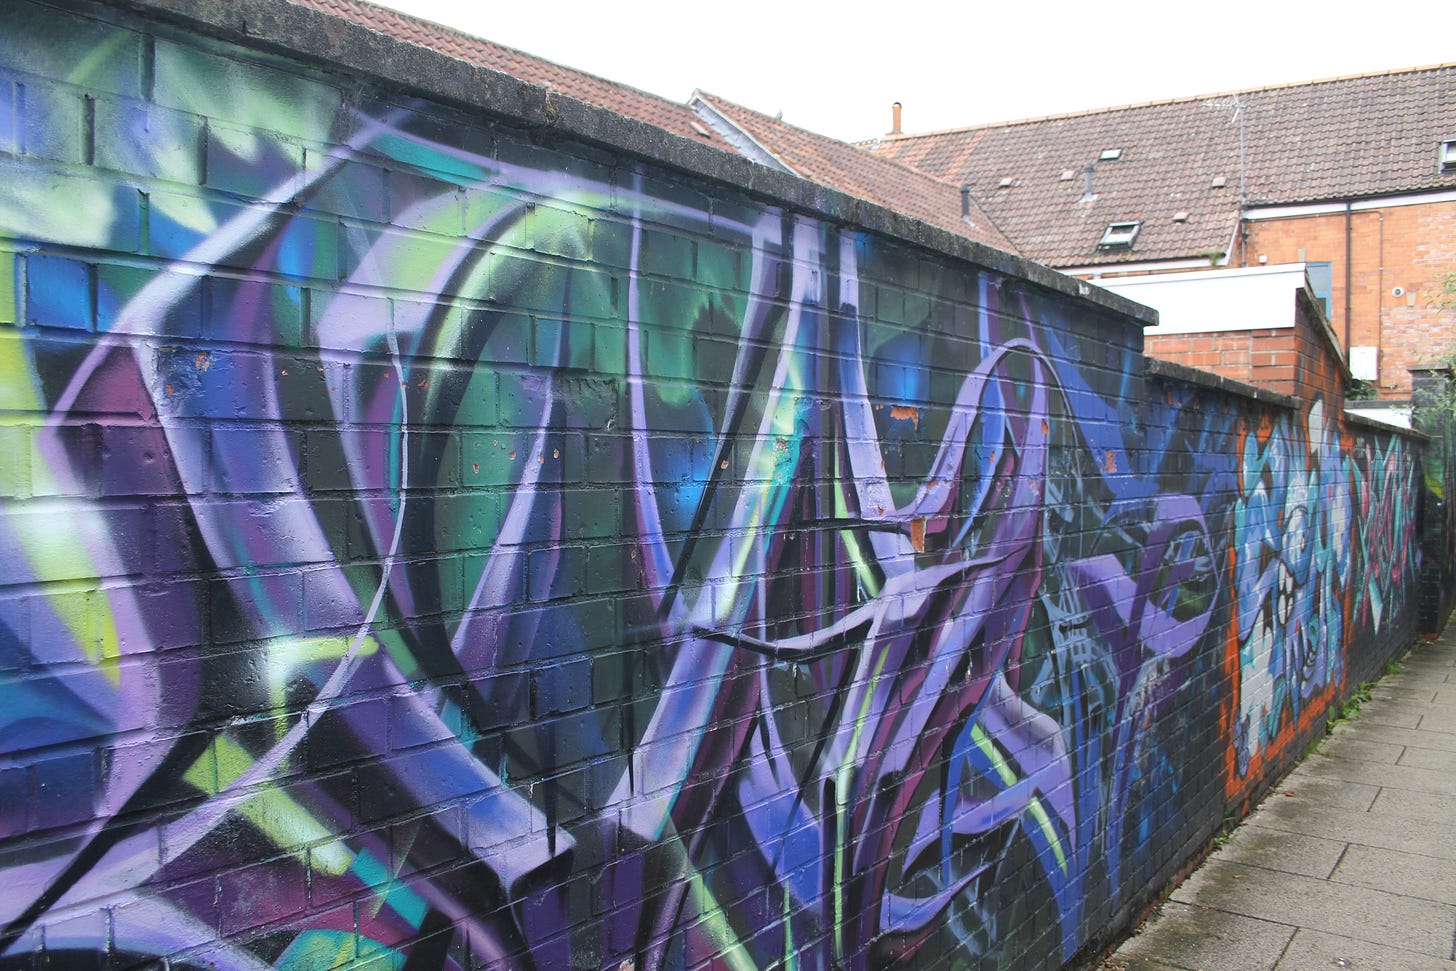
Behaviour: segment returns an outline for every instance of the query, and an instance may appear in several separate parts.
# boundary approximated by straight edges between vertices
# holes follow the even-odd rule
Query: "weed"
[[[1369,681],[1361,683],[1350,696],[1338,705],[1338,709],[1332,704],[1327,713],[1326,735],[1332,733],[1336,727],[1353,719],[1360,711],[1363,705],[1372,699],[1372,690],[1377,681]],[[1317,738],[1309,751],[1314,752],[1323,740]]]

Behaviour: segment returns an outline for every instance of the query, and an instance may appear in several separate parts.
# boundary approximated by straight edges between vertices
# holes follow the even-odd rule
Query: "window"
[[[1332,262],[1306,262],[1305,266],[1307,278],[1314,296],[1320,301],[1323,311],[1328,320],[1330,314],[1330,304],[1332,289]]]
[[[1448,173],[1456,172],[1456,139],[1443,141],[1440,146],[1439,159],[1439,172]]]
[[[1139,233],[1141,222],[1136,220],[1129,222],[1119,222],[1110,224],[1098,244],[1099,249],[1130,248]]]

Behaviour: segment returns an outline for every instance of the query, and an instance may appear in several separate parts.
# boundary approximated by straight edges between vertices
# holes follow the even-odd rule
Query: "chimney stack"
[[[902,107],[901,103],[897,101],[892,106],[892,127],[889,134],[894,135],[898,135],[902,133]]]

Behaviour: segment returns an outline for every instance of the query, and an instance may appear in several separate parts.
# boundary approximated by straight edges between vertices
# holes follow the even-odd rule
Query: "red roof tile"
[[[969,184],[977,201],[1029,257],[1057,267],[1194,257],[1229,248],[1240,209],[1240,133],[1231,104],[1234,94],[1244,106],[1246,191],[1249,205],[1289,204],[1456,188],[1456,173],[1440,173],[1435,161],[1439,141],[1456,138],[1456,65],[1443,65],[1121,107],[926,134],[889,137],[868,145],[874,152],[955,184]],[[1109,222],[1142,220],[1142,230],[1131,250],[1103,251],[1096,246]],[[1093,161],[1094,201],[1084,202],[1083,165]],[[1101,151],[1122,148],[1118,161],[1098,161]],[[1225,180],[1225,188],[1213,188],[1216,177]]]
[[[611,110],[619,114],[666,129],[676,135],[707,143],[728,151],[732,147],[698,121],[688,107],[635,88],[580,71],[448,27],[359,0],[291,0],[297,4],[328,13],[375,32],[452,56],[468,63],[504,73],[571,98]]]
[[[875,203],[944,230],[1002,250],[1019,252],[1012,242],[974,202],[969,222],[963,219],[961,195],[957,187],[892,160],[875,155],[853,145],[823,136],[706,93],[696,95],[801,177]]]

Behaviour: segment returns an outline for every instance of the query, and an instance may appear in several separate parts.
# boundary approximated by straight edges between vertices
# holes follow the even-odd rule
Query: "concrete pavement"
[[[1339,726],[1171,896],[1141,930],[1098,967],[1104,971],[1311,971],[1344,968],[1366,971],[1456,971],[1456,689],[1456,627],[1438,640],[1417,645],[1401,662],[1402,672],[1383,677],[1357,715]]]

